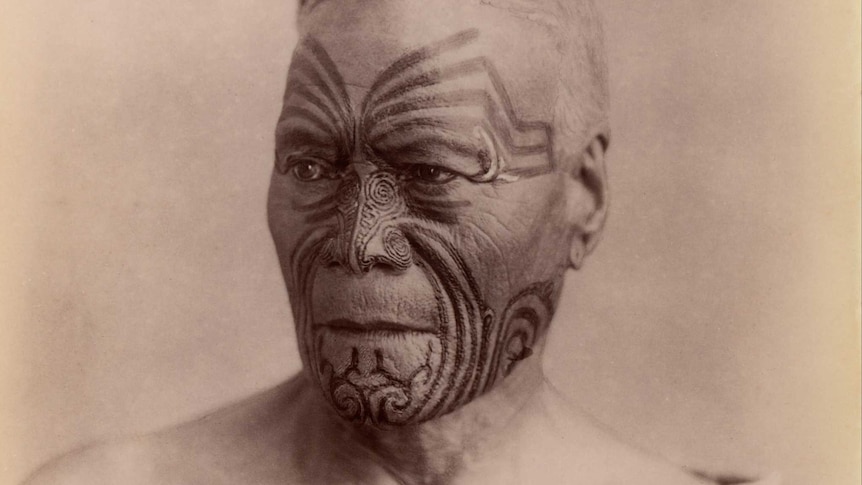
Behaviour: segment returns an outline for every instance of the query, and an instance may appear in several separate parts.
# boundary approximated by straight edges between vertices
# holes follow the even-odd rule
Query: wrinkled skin
[[[568,261],[570,242],[592,200],[570,175],[571,161],[558,159],[551,120],[555,69],[550,55],[512,58],[512,48],[500,48],[511,18],[491,29],[461,28],[456,21],[392,36],[379,12],[340,6],[343,12],[313,12],[327,22],[311,19],[292,60],[276,138],[276,159],[269,197],[269,221],[290,296],[304,368],[343,419],[377,425],[415,424],[449,413],[492,388],[526,358],[534,358],[550,322]],[[398,25],[420,25],[407,9],[397,9]],[[551,40],[541,28],[535,27],[533,49]],[[318,10],[337,7],[323,3]]]

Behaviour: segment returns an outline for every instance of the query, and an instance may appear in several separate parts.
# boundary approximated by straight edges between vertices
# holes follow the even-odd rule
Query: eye
[[[442,184],[450,181],[457,176],[453,171],[435,165],[421,164],[413,164],[407,170],[407,176],[412,180],[427,183]]]
[[[324,164],[311,159],[302,159],[293,164],[290,170],[291,174],[297,179],[301,181],[313,181],[318,180],[329,175],[327,167]]]

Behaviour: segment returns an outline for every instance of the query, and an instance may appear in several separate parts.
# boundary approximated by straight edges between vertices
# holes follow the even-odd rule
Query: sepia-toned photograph
[[[0,18],[0,481],[12,485],[320,485],[324,484],[449,485],[852,485],[862,481],[860,333],[862,171],[862,6],[853,0],[321,0],[170,2],[163,0],[8,1]]]

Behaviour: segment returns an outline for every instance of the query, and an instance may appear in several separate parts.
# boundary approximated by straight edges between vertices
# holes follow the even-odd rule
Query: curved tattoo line
[[[526,349],[531,349],[527,355],[508,356],[512,365],[507,365],[502,374],[507,375],[518,361],[530,355],[532,347],[540,335],[546,331],[555,309],[553,298],[555,290],[555,283],[551,280],[531,284],[517,293],[508,303],[502,314],[501,328],[490,368],[497,370],[487,381],[483,389],[486,390],[493,386],[501,374],[500,363],[503,353],[507,351],[507,346],[516,335],[512,330],[512,325],[515,320],[520,318],[527,322],[532,328],[532,339],[528,342],[524,342]],[[546,314],[544,322],[534,307],[526,307],[527,300],[533,298],[537,301],[533,303]],[[532,312],[526,313],[521,312],[526,308],[530,308]],[[533,318],[523,318],[528,316]]]
[[[336,138],[338,135],[332,126],[323,118],[317,113],[311,110],[298,106],[285,104],[280,115],[282,119],[289,117],[299,118],[309,122],[314,127],[328,135],[332,138]]]
[[[389,89],[385,92],[374,98],[375,103],[379,106],[387,103],[414,90],[432,86],[439,84],[443,81],[454,79],[466,75],[481,73],[485,69],[484,60],[481,58],[472,58],[464,61],[434,69],[407,79]]]
[[[479,158],[483,171],[473,177],[476,182],[489,182],[506,175],[504,172],[505,168],[505,160],[498,154],[497,145],[493,138],[489,133],[486,127],[483,124],[474,128],[474,136],[480,140],[485,148],[485,151],[480,151]]]
[[[352,136],[352,128],[354,116],[351,103],[342,77],[340,73],[326,51],[317,40],[310,36],[305,38],[296,53],[291,63],[291,68],[295,68],[297,72],[309,78],[309,85],[316,87],[332,103],[337,111],[346,137]],[[323,72],[315,66],[320,66]],[[314,57],[308,58],[309,53]],[[317,61],[317,65],[312,61]]]
[[[377,76],[362,104],[362,113],[366,113],[368,104],[374,99],[375,95],[384,85],[412,67],[426,60],[431,59],[445,52],[462,47],[478,38],[479,33],[478,29],[468,29],[460,32],[428,46],[421,47],[404,55],[399,58]]]
[[[319,110],[326,116],[331,124],[339,128],[342,133],[345,129],[340,125],[341,121],[341,117],[334,112],[333,107],[328,105],[325,99],[320,97],[308,88],[316,84],[304,83],[292,76],[291,75],[286,87],[284,101],[286,105],[294,95],[299,96],[304,100]],[[292,69],[291,74],[297,71]]]
[[[432,416],[437,415],[444,405],[452,406],[459,399],[462,386],[455,381],[463,381],[468,377],[462,374],[470,371],[470,367],[465,369],[461,366],[465,356],[465,326],[469,325],[466,314],[467,310],[464,306],[468,305],[471,300],[470,295],[466,294],[464,288],[457,284],[458,276],[445,262],[441,256],[426,243],[427,239],[445,247],[445,242],[442,238],[432,237],[427,233],[424,239],[415,237],[409,230],[408,237],[421,259],[427,262],[433,269],[433,273],[442,283],[442,289],[450,304],[450,308],[453,312],[454,320],[440,327],[440,338],[445,353],[450,342],[447,332],[454,330],[454,358],[444,389],[449,391],[442,395],[427,413]],[[432,392],[436,393],[443,375],[439,374],[432,387]],[[444,357],[441,361],[440,368],[445,369],[448,360]],[[481,300],[477,294],[474,303]],[[476,339],[472,338],[470,343],[475,345]],[[453,253],[445,254],[451,257]]]
[[[472,43],[480,36],[478,30],[471,29],[459,32],[438,42],[411,51],[398,58],[378,75],[361,103],[360,116],[357,120],[341,74],[324,47],[313,37],[307,36],[296,50],[291,66],[291,74],[308,78],[310,83],[302,83],[291,77],[285,92],[285,104],[294,93],[320,110],[335,127],[335,132],[341,133],[340,147],[348,152],[355,149],[358,135],[363,146],[374,143],[403,130],[420,126],[422,122],[404,122],[392,125],[384,123],[385,131],[375,134],[376,127],[391,116],[434,108],[479,107],[505,145],[506,151],[513,156],[547,155],[547,166],[520,168],[512,170],[512,177],[529,177],[551,172],[556,166],[553,144],[553,130],[550,124],[542,121],[524,121],[517,116],[509,94],[495,66],[485,57],[476,57],[412,76],[398,82],[399,77],[424,62]],[[475,74],[485,72],[497,99],[484,89],[461,90],[413,96],[399,100],[419,89],[440,85],[445,81]],[[309,110],[296,110],[288,111],[286,107],[282,117],[293,115],[304,120],[328,134],[334,131],[322,129],[320,116],[313,116]],[[538,132],[542,134],[543,141],[524,144],[516,142],[511,127],[518,133]],[[462,154],[474,155],[471,147],[454,141],[446,143],[434,141]],[[313,93],[308,86],[315,86],[324,98]],[[494,181],[487,177],[480,177],[484,183]],[[432,127],[432,122],[425,121],[426,126]]]
[[[341,74],[338,68],[325,49],[313,36],[307,36],[304,43],[311,51],[329,76],[333,84],[339,92],[340,99],[348,117],[352,119],[354,115],[349,96],[346,90],[345,83]]]
[[[328,242],[331,238],[335,228],[331,226],[317,226],[305,232],[300,238],[290,256],[289,261],[292,274],[291,284],[300,300],[296,302],[291,301],[297,323],[297,340],[302,360],[309,364],[313,362],[309,353],[312,349],[311,316],[310,312],[313,281],[315,268],[322,253],[325,253]],[[319,366],[310,366],[319,381]]]
[[[425,109],[447,107],[481,107],[484,111],[487,118],[502,137],[513,155],[531,155],[544,153],[549,150],[549,142],[527,145],[520,145],[516,144],[508,128],[504,126],[505,120],[501,116],[492,96],[483,89],[464,89],[440,93],[430,94],[391,104],[371,112],[368,117],[368,121],[372,126],[392,116]],[[517,120],[507,120],[517,127]],[[504,113],[508,111],[504,107]]]

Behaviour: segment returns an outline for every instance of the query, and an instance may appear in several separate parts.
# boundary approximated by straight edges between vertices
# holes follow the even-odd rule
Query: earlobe
[[[573,230],[570,252],[570,265],[577,270],[582,266],[584,258],[593,250],[599,241],[606,218],[608,205],[607,182],[605,167],[605,154],[608,144],[608,138],[603,132],[592,138],[588,145],[581,152],[578,163],[571,167],[571,175],[573,187],[569,194],[570,198],[569,209],[571,226]]]
[[[577,270],[581,268],[586,252],[586,246],[582,238],[577,237],[577,234],[573,239],[571,243],[570,254],[570,265],[573,269]]]

